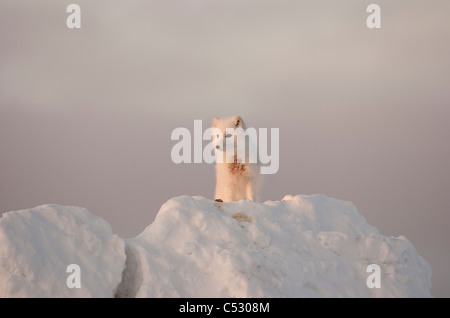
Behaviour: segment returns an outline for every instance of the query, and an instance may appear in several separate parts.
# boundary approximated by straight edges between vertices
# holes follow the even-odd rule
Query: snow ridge
[[[45,205],[33,209],[7,213],[0,219],[0,297],[314,297],[431,297],[431,268],[405,237],[387,237],[382,235],[361,216],[352,203],[319,195],[284,196],[282,201],[269,201],[258,203],[246,200],[235,202],[220,203],[198,196],[182,196],[171,199],[163,204],[154,222],[135,238],[122,239],[112,233],[110,225],[82,208],[53,205]],[[82,286],[79,290],[66,287],[66,266],[73,263],[80,265]],[[367,268],[369,264],[378,264],[381,270],[381,288],[369,288],[366,283],[368,277]]]

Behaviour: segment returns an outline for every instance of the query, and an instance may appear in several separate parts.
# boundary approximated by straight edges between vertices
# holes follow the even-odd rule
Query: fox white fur
[[[219,129],[221,133],[213,132],[212,139],[216,156],[222,156],[223,160],[222,163],[216,162],[216,179],[215,200],[222,200],[223,202],[238,201],[244,199],[255,201],[260,201],[260,196],[261,181],[260,166],[257,159],[253,164],[249,159],[247,151],[244,158],[239,158],[236,154],[236,148],[237,139],[236,135],[227,133],[227,128],[241,128],[245,130],[244,122],[240,116],[236,116],[228,118],[214,118],[212,122],[212,127]],[[234,153],[234,159],[230,162],[226,162],[227,150],[229,155],[232,150]],[[230,154],[229,158],[233,158],[233,153]]]

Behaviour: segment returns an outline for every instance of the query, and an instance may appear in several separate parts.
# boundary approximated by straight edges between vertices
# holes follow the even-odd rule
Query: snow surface
[[[108,297],[112,296],[121,297],[430,297],[431,271],[429,266],[405,237],[387,237],[379,234],[376,228],[369,225],[350,202],[333,199],[323,195],[286,196],[282,201],[253,202],[245,200],[234,202],[219,203],[202,197],[180,196],[167,201],[161,208],[154,222],[135,238],[123,240],[112,234],[109,224],[81,208],[48,205],[29,210],[7,213],[0,220],[0,296],[49,297]],[[69,290],[66,286],[66,266],[72,263],[80,264],[82,288]],[[366,281],[370,274],[365,271],[371,263],[381,267],[381,288],[367,288]]]
[[[32,209],[5,213],[0,220],[0,297],[113,297],[120,281],[126,258],[124,241],[116,235],[112,234],[111,226],[104,220],[91,214],[84,208],[55,205],[44,205]],[[67,273],[67,267],[71,264],[76,264],[80,266],[80,274],[81,288],[68,288],[66,283],[73,270]]]

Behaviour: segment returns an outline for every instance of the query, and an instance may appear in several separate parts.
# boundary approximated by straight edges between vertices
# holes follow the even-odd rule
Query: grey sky
[[[354,202],[361,214],[384,235],[407,236],[433,268],[433,295],[450,297],[450,255],[448,247],[450,240],[450,147],[447,139],[450,134],[450,45],[449,2],[439,0],[423,1],[376,1],[382,9],[382,29],[370,31],[365,24],[367,2],[354,0],[336,1],[140,1],[47,1],[2,0],[0,7],[0,211],[4,212],[53,203],[82,206],[111,223],[114,232],[124,237],[134,237],[152,222],[161,204],[172,197],[185,194],[212,197],[214,193],[214,167],[206,164],[174,165],[170,159],[171,131],[177,127],[193,128],[193,119],[203,119],[206,127],[214,117],[241,115],[250,127],[280,128],[280,169],[276,175],[265,177],[263,200],[280,200],[284,195],[320,193]],[[82,29],[69,31],[65,26],[67,4],[77,2],[82,9]]]

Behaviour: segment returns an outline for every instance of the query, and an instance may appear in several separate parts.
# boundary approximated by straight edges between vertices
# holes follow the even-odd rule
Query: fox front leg
[[[246,197],[248,200],[255,201],[255,188],[252,182],[248,182],[246,186]]]

